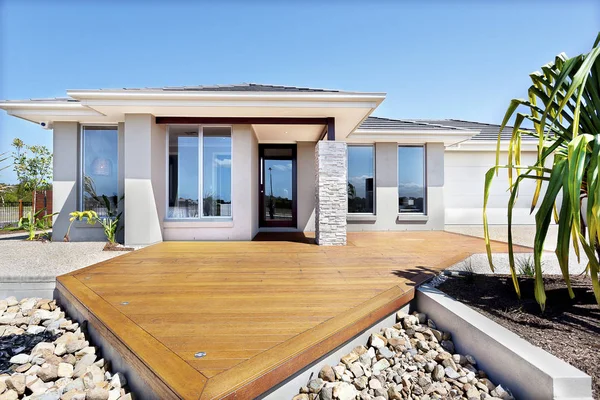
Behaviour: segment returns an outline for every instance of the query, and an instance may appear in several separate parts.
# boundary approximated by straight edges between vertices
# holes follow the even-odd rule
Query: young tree
[[[8,153],[4,153],[0,154],[0,171],[1,171],[8,168],[8,165],[4,165],[4,162],[8,160]],[[9,186],[9,185],[1,183],[0,184],[0,200],[4,205],[4,195],[7,190],[8,190]]]
[[[528,90],[528,99],[515,99],[511,101],[500,129],[500,133],[514,115],[515,121],[508,149],[507,164],[500,163],[500,134],[497,141],[496,165],[486,173],[483,206],[484,216],[484,232],[489,262],[493,271],[493,264],[486,212],[492,180],[499,169],[508,169],[510,195],[507,210],[509,257],[509,264],[516,291],[520,298],[520,290],[515,268],[512,234],[512,216],[521,183],[525,179],[536,182],[531,208],[535,212],[536,232],[534,240],[535,296],[543,311],[545,306],[546,298],[543,279],[542,260],[544,245],[553,214],[558,225],[556,255],[571,299],[575,296],[570,283],[569,256],[571,245],[579,256],[580,247],[584,251],[589,261],[586,271],[591,277],[593,292],[600,305],[600,61],[600,33],[590,52],[569,58],[563,53],[556,56],[554,61],[542,66],[541,71],[530,74],[532,84]],[[532,166],[521,162],[521,139],[523,135],[534,136],[538,141],[537,161]],[[535,130],[527,129],[521,126],[526,121],[531,122]]]
[[[52,155],[48,149],[44,146],[36,145],[26,145],[20,138],[14,138],[12,145],[15,149],[13,152],[13,168],[21,185],[26,190],[32,192],[32,214],[35,214],[36,210],[37,191],[48,186],[52,178]]]

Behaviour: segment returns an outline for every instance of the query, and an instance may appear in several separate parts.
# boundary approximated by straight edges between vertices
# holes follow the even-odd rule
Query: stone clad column
[[[315,236],[317,244],[329,246],[338,245],[346,245],[347,186],[347,146],[345,142],[327,141],[318,141],[315,150],[316,197],[315,208]]]

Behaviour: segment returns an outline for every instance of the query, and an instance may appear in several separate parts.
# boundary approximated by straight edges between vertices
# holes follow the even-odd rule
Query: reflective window
[[[399,213],[406,213],[411,212],[418,213],[425,213],[425,158],[425,148],[421,146],[398,146],[398,185]]]
[[[82,131],[82,144],[83,152],[82,156],[83,174],[82,206],[83,210],[91,210],[96,211],[100,217],[116,214],[118,200],[118,131],[116,126],[101,126],[97,127],[85,126]]]
[[[231,128],[227,127],[203,127],[203,216],[215,217],[232,216],[231,203],[231,166],[232,160],[231,155],[232,151],[231,144]]]
[[[348,213],[374,213],[374,146],[356,146],[352,145],[348,147],[348,183],[347,187],[348,195]]]
[[[197,126],[188,127],[184,126],[170,126],[169,132],[168,181],[169,181],[168,190],[169,204],[168,202],[168,218],[182,219],[185,218],[198,218],[199,190],[199,150],[198,145],[199,141],[198,128]]]

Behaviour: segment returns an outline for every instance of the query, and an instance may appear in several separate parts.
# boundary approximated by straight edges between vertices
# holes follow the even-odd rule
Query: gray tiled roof
[[[296,93],[301,92],[315,92],[338,93],[345,93],[341,91],[332,89],[314,88],[290,86],[251,83],[239,83],[241,84],[223,85],[209,85],[187,86],[162,87],[152,88],[127,88],[117,89],[116,90],[137,91],[155,91],[159,90],[170,91],[196,91],[219,92],[292,92]],[[116,89],[107,89],[108,90],[114,90]]]
[[[425,120],[423,121],[433,122],[449,126],[476,131],[479,132],[470,139],[472,140],[488,140],[496,141],[498,138],[498,134],[501,126],[498,124],[493,124],[478,122],[453,119],[446,119],[442,120]],[[511,140],[513,126],[506,126],[501,133],[501,140]],[[537,140],[537,138],[526,135],[522,135],[522,140]]]
[[[462,131],[467,129],[456,127],[442,125],[435,121],[396,119],[369,116],[361,125],[359,129],[378,130],[453,130]]]
[[[474,135],[470,140],[497,140],[500,125],[477,122],[452,119],[416,119],[412,120],[383,118],[370,116],[361,124],[360,129],[379,130],[389,129],[400,130],[411,130],[415,129],[422,130],[443,130],[472,131]],[[502,140],[509,140],[512,134],[512,126],[508,126],[504,128],[501,136]],[[537,140],[536,138],[525,135],[521,137],[525,140]]]

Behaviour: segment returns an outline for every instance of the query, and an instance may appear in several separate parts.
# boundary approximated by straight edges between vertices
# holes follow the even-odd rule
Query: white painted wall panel
[[[495,165],[495,151],[445,151],[445,178],[444,195],[446,208],[445,213],[445,224],[482,224],[483,198],[485,175],[488,170]],[[488,218],[490,224],[507,224],[507,204],[509,199],[508,184],[508,174],[506,170],[500,170],[498,176],[493,179],[488,205]],[[513,224],[535,224],[534,217],[529,212],[535,185],[535,181],[525,180],[521,185],[513,216]],[[522,154],[522,164],[529,165],[535,163],[536,156],[535,152],[527,152]],[[501,163],[507,160],[507,153],[503,152],[500,159]]]

